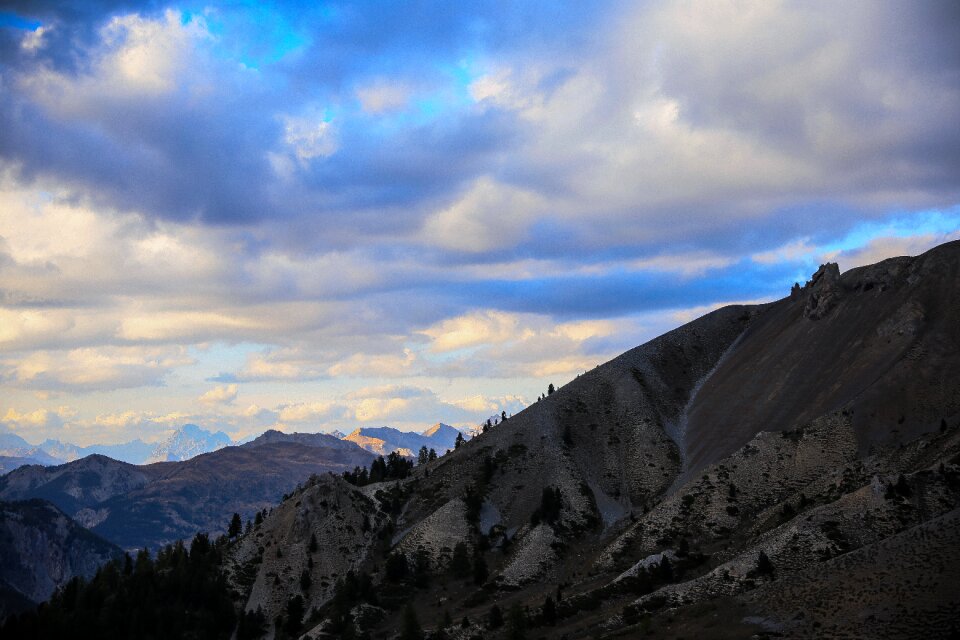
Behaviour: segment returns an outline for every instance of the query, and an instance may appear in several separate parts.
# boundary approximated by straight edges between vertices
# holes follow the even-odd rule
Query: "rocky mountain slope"
[[[605,363],[403,480],[355,488],[338,478],[320,477],[290,497],[238,543],[228,564],[241,606],[283,618],[291,598],[302,597],[311,612],[300,629],[312,637],[345,629],[388,638],[411,619],[401,606],[407,600],[424,628],[451,638],[514,637],[522,625],[532,637],[792,637],[930,638],[960,631],[956,550],[960,542],[960,243],[948,243],[916,258],[897,258],[842,274],[827,264],[805,285],[774,304],[722,308]],[[335,589],[349,568],[356,578]]]
[[[43,498],[49,500],[91,530],[126,549],[158,546],[177,539],[191,537],[198,531],[223,532],[232,513],[238,512],[247,520],[263,508],[272,506],[285,494],[314,474],[343,471],[369,464],[373,456],[356,446],[327,436],[313,437],[313,444],[304,444],[297,435],[280,434],[239,447],[228,447],[181,462],[164,462],[141,466],[130,465],[102,456],[92,456],[57,467],[24,467],[0,478],[0,500]]]
[[[44,500],[35,499],[15,502],[0,502],[0,564],[3,568],[0,578],[0,618],[13,611],[24,609],[34,603],[45,601],[54,590],[76,576],[90,577],[103,563],[120,554],[120,549],[78,525],[54,505]]]

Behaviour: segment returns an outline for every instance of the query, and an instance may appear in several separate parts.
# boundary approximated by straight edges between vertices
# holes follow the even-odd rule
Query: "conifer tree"
[[[400,640],[421,640],[424,636],[416,612],[411,603],[408,602],[404,610],[402,618]]]
[[[232,539],[240,535],[242,531],[243,524],[240,516],[238,513],[234,513],[228,527],[228,537]]]

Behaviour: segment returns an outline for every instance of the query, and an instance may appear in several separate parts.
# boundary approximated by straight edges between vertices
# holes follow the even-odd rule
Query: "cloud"
[[[161,349],[138,347],[104,347],[100,348],[80,348],[61,351],[33,351],[22,357],[0,357],[0,380],[3,384],[18,388],[52,391],[64,390],[77,391],[88,391],[162,385],[165,377],[175,368],[188,365],[193,361],[183,348]]]
[[[543,211],[545,200],[533,192],[501,184],[484,176],[476,180],[463,196],[450,206],[435,213],[426,220],[423,231],[424,242],[459,251],[484,253],[501,246],[509,246],[524,239],[529,224]]]
[[[365,112],[373,114],[379,114],[400,109],[406,105],[410,99],[412,92],[410,88],[404,85],[383,80],[379,80],[356,89],[356,96]]]
[[[64,421],[76,416],[76,411],[66,406],[61,406],[51,410],[43,408],[28,412],[21,413],[10,407],[0,421],[9,429],[18,432],[34,432],[40,430],[48,431],[57,429],[63,425]]]
[[[872,264],[888,258],[903,256],[917,255],[943,243],[960,239],[960,230],[956,231],[942,234],[922,234],[914,236],[890,236],[874,238],[865,245],[856,249],[827,253],[823,258],[838,262],[843,271],[856,267]]]
[[[561,375],[569,378],[604,361],[635,343],[638,325],[632,320],[583,320],[557,323],[544,315],[481,311],[445,320],[423,331],[430,339],[429,350],[436,355],[426,370],[435,375],[456,376],[540,378]]]
[[[314,118],[304,117],[296,118],[286,117],[284,127],[284,142],[292,148],[297,159],[303,163],[307,163],[314,158],[322,158],[334,154],[338,148],[333,127],[331,122]]]
[[[421,332],[432,339],[431,346],[432,351],[441,353],[483,344],[501,343],[518,337],[519,320],[516,315],[492,311],[472,313],[468,315],[447,319]]]
[[[238,393],[238,386],[235,384],[221,385],[214,387],[199,397],[200,403],[213,404],[231,404],[236,400]]]
[[[416,356],[411,349],[405,348],[402,355],[386,354],[375,355],[365,354],[355,354],[327,368],[327,374],[332,377],[401,377],[412,369],[416,361]]]

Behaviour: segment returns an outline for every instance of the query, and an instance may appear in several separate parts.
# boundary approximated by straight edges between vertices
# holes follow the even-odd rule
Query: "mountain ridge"
[[[485,624],[495,603],[502,612],[517,607],[538,636],[577,638],[653,634],[659,637],[752,637],[764,633],[809,638],[825,627],[854,635],[865,624],[875,638],[921,638],[960,619],[947,597],[955,582],[945,560],[959,544],[960,476],[960,365],[960,241],[913,258],[896,259],[841,274],[835,266],[824,264],[807,285],[775,303],[724,307],[639,346],[590,371],[438,460],[414,468],[409,478],[359,489],[379,502],[389,521],[370,520],[391,543],[382,551],[368,539],[330,525],[325,512],[310,506],[323,493],[341,491],[342,479],[321,477],[283,502],[251,536],[260,546],[305,547],[311,531],[324,546],[350,548],[352,561],[339,571],[370,572],[380,604],[361,598],[353,604],[376,609],[377,617],[353,617],[354,633],[388,633],[403,622],[394,592],[403,588],[418,612],[437,611],[426,627],[464,638],[506,637],[506,631]],[[847,585],[842,616],[821,605],[802,610],[776,594],[787,588],[805,602],[815,598],[818,566],[839,586],[845,578],[832,569],[844,558],[860,568],[921,563],[928,590],[911,590],[916,571],[884,576],[888,586],[870,589]],[[283,614],[283,604],[297,594],[324,613],[302,630],[312,635],[339,627],[332,579],[314,571],[313,582],[327,585],[304,593],[293,583],[250,591],[234,578],[247,610],[262,607],[268,618]],[[270,572],[313,572],[300,552],[270,562],[237,552],[230,575],[253,574],[265,584]],[[467,545],[467,566],[482,559],[485,568],[475,586],[454,572],[454,548]],[[385,577],[379,568],[404,557],[409,577]],[[861,619],[865,611],[885,611],[899,622],[892,626]],[[455,625],[444,626],[434,603],[442,598]],[[922,533],[932,519],[945,524],[936,537]],[[711,430],[710,416],[723,418],[723,428]],[[715,448],[706,454],[697,447],[705,441]],[[884,556],[870,565],[871,549]],[[828,349],[831,335],[843,349]]]

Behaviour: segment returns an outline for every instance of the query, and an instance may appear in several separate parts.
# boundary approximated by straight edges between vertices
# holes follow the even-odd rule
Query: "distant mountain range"
[[[52,466],[74,461],[95,454],[103,455],[122,462],[139,465],[157,462],[182,461],[229,446],[241,445],[253,441],[254,437],[234,441],[223,431],[210,432],[194,424],[185,424],[162,442],[151,445],[139,439],[119,444],[97,444],[83,447],[50,438],[38,445],[32,445],[13,432],[0,432],[0,476],[21,466],[34,465]],[[327,437],[351,441],[373,453],[384,456],[396,450],[403,455],[415,457],[421,446],[434,449],[439,453],[453,448],[458,430],[446,424],[439,423],[421,433],[404,432],[391,427],[360,428],[348,435],[336,430]],[[313,434],[297,434],[304,436]]]
[[[186,424],[167,439],[155,447],[151,453],[148,462],[181,461],[189,459],[201,454],[211,452],[234,444],[228,435],[220,430],[214,433],[204,430],[195,424]]]
[[[153,548],[178,539],[190,537],[198,531],[223,532],[232,513],[236,512],[251,520],[257,511],[275,505],[282,495],[315,474],[338,473],[371,463],[373,455],[354,444],[323,434],[286,434],[276,431],[270,431],[243,446],[229,446],[182,461],[167,461],[137,466],[97,454],[58,466],[34,466],[22,467],[0,478],[0,500],[44,499],[52,503],[80,524],[124,549]]]
[[[439,455],[454,448],[457,435],[463,433],[450,425],[439,423],[420,433],[406,432],[390,427],[372,427],[359,428],[342,439],[353,442],[365,449],[378,455],[387,455],[395,451],[402,455],[416,457],[421,447],[433,448]]]

